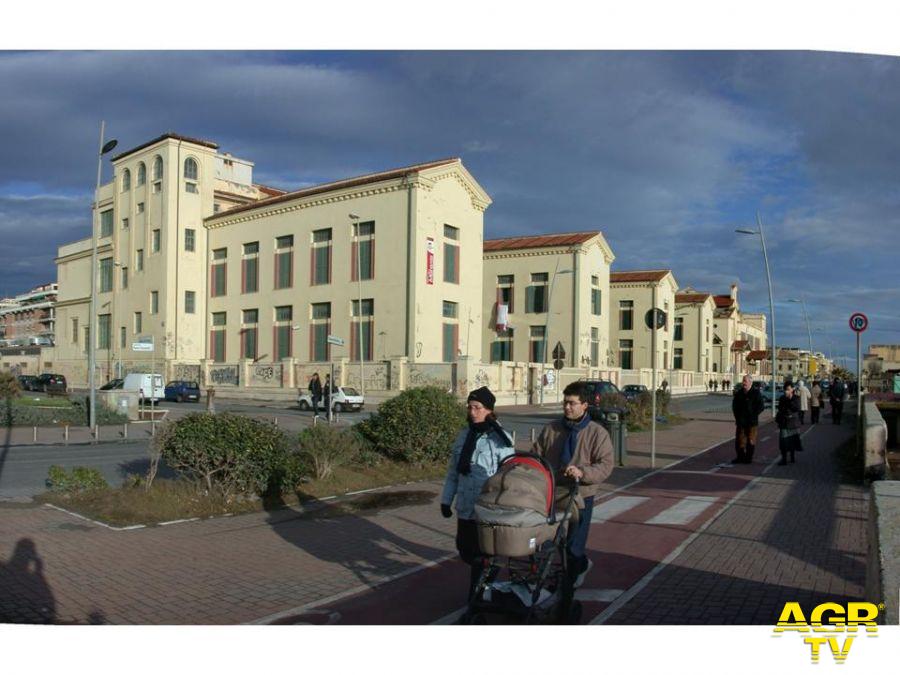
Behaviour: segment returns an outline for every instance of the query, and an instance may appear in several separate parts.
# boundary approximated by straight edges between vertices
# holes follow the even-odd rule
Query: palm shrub
[[[162,460],[171,468],[187,477],[208,493],[218,492],[228,496],[239,494],[263,494],[273,487],[281,487],[289,452],[287,440],[284,434],[271,422],[230,414],[194,413],[164,425],[154,441],[154,450],[157,460]],[[148,477],[148,483],[152,482],[155,462],[151,462],[151,473]]]
[[[311,471],[317,480],[325,479],[331,476],[335,468],[354,462],[364,450],[365,443],[354,430],[340,428],[328,425],[317,425],[303,430],[299,433],[297,454],[300,461],[289,462],[285,478],[289,488],[296,486],[302,474]]]
[[[358,430],[376,452],[395,460],[420,464],[446,459],[455,438],[466,422],[465,407],[451,394],[438,387],[422,387],[407,390],[380,405],[378,412],[357,426]]]

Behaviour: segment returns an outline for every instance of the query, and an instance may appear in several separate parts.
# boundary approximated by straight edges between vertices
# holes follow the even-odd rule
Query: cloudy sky
[[[126,149],[169,130],[218,142],[223,150],[256,162],[255,180],[287,189],[457,155],[495,201],[485,214],[486,236],[602,229],[617,257],[614,270],[671,267],[680,285],[722,294],[736,281],[744,309],[768,312],[767,288],[758,238],[733,233],[736,227],[754,227],[758,211],[765,228],[773,272],[779,344],[805,346],[808,338],[799,305],[786,300],[803,296],[808,304],[815,348],[850,355],[856,350],[846,321],[853,311],[866,311],[872,323],[863,343],[900,342],[900,285],[895,283],[900,225],[900,133],[900,60],[896,57],[811,52],[0,52],[0,132],[4,161],[0,163],[0,295],[14,294],[56,277],[53,261],[57,245],[87,236],[99,119]]]

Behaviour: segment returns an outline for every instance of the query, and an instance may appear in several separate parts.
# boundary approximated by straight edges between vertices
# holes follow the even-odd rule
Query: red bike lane
[[[604,619],[603,612],[643,580],[667,557],[674,557],[702,527],[720,513],[777,455],[777,431],[771,423],[760,427],[760,440],[752,465],[728,465],[734,454],[733,441],[727,441],[669,467],[649,474],[596,500],[593,520],[587,544],[588,554],[593,564],[576,596],[583,604],[582,623]],[[454,557],[350,596],[323,601],[282,613],[274,623],[320,623],[354,625],[420,625],[436,623],[452,623],[464,607],[468,584],[468,568]]]

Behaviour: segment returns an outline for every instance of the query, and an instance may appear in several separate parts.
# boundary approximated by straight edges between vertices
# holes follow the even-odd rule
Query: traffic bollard
[[[69,437],[69,426],[65,424],[64,429],[64,440],[66,445],[68,445]]]
[[[532,427],[530,431],[530,440],[532,444],[536,441],[536,431],[534,427]]]
[[[100,440],[99,435],[99,425],[95,425],[94,430],[94,435],[95,441],[99,441]]]
[[[37,441],[37,426],[34,426],[33,429],[33,441],[36,445]]]
[[[128,438],[128,424],[127,422],[123,424],[123,438],[126,439]]]

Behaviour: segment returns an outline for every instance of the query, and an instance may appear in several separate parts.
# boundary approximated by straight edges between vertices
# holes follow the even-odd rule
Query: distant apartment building
[[[57,259],[60,294],[58,321],[61,328],[54,361],[71,366],[75,382],[86,379],[84,353],[93,338],[103,376],[147,366],[149,359],[198,368],[203,361],[276,363],[286,359],[314,362],[405,357],[411,361],[450,362],[463,355],[481,359],[483,215],[491,200],[456,157],[285,192],[253,183],[253,163],[219,151],[216,143],[169,133],[113,157],[113,180],[101,187],[95,220],[98,247],[96,335],[91,336],[89,315],[91,238],[61,246]],[[155,352],[135,354],[130,348],[133,342],[153,337]]]
[[[565,367],[608,366],[610,343],[609,327],[610,315],[610,265],[615,257],[601,231],[586,232],[504,238],[485,241],[483,248],[483,316],[488,319],[480,330],[483,356],[492,363],[503,361],[552,363],[555,345],[563,345]]]
[[[645,315],[652,308],[655,294],[656,307],[664,311],[668,318],[666,325],[656,332],[656,368],[661,369],[673,369],[673,350],[677,284],[671,270],[636,270],[610,272],[610,300],[611,304],[610,329],[612,348],[615,355],[615,365],[626,370],[652,367],[652,334],[645,321]]]
[[[55,308],[58,290],[58,283],[49,283],[34,288],[27,292],[0,302],[0,338],[4,345],[52,344],[55,336],[56,312]]]
[[[715,303],[711,294],[697,292],[692,289],[686,289],[675,294],[675,312],[673,328],[673,369],[681,369],[702,372],[710,371],[712,352],[712,326],[715,309]]]

